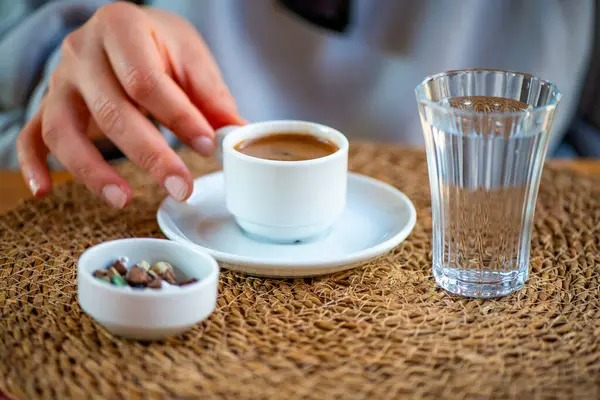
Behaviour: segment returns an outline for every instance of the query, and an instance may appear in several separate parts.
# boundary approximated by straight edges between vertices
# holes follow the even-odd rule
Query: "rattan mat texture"
[[[103,241],[127,237],[162,237],[154,217],[165,192],[130,163],[119,166],[121,173],[135,185],[135,201],[124,211],[111,210],[77,184],[68,182],[43,201],[29,200],[0,218],[0,390],[13,399],[126,398],[204,399],[217,398],[250,399],[471,398],[600,398],[600,231],[600,180],[546,166],[543,174],[532,241],[531,276],[523,291],[498,300],[475,300],[451,296],[436,286],[431,273],[431,225],[429,192],[425,155],[422,151],[363,143],[351,147],[350,168],[392,184],[410,196],[418,211],[417,225],[406,241],[387,255],[350,271],[311,279],[285,280],[256,278],[225,270],[221,274],[217,309],[210,318],[182,336],[148,344],[119,339],[107,333],[80,310],[76,297],[76,259],[86,248]],[[197,176],[218,169],[218,165],[184,151],[184,159]]]

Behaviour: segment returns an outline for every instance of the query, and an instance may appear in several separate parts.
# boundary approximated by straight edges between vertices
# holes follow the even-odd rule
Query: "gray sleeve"
[[[5,5],[0,8],[0,168],[18,168],[15,146],[18,135],[24,125],[37,109],[47,88],[48,80],[60,58],[60,44],[66,35],[83,24],[97,9],[112,0],[53,0],[37,8],[27,8],[20,2],[14,2],[14,8]]]

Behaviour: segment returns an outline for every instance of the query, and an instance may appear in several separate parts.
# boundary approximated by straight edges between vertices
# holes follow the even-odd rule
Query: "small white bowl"
[[[157,340],[182,333],[208,317],[215,309],[216,304],[219,269],[217,262],[208,254],[183,244],[161,239],[141,238],[134,238],[104,242],[85,251],[78,260],[78,300],[81,308],[108,331],[115,335],[140,340]],[[128,267],[142,260],[152,263],[159,261],[166,261],[173,265],[178,281],[188,278],[198,278],[198,282],[178,288],[147,290],[125,287],[117,287],[93,278],[93,272],[97,269],[105,268],[119,257],[128,257]]]

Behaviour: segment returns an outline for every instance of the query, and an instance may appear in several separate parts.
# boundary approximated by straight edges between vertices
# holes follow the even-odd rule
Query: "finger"
[[[107,139],[102,131],[98,126],[93,118],[89,118],[88,124],[86,132],[86,136],[93,142],[98,141],[108,140]]]
[[[77,86],[95,121],[108,138],[132,161],[150,173],[155,180],[160,183],[175,200],[180,201],[186,200],[192,192],[193,186],[191,175],[182,161],[170,147],[164,138],[150,121],[131,102],[117,80],[104,54],[88,54],[82,65],[77,70]]]
[[[65,86],[55,90],[53,96],[45,108],[42,121],[42,135],[45,143],[56,157],[74,176],[76,180],[82,183],[93,193],[103,198],[107,203],[116,208],[120,209],[126,206],[131,199],[131,189],[127,183],[104,159],[101,154],[86,136],[86,126],[89,118],[89,114],[81,98],[73,88]]]
[[[200,109],[206,118],[215,129],[230,125],[243,125],[248,123],[239,115],[235,101],[223,81],[218,70],[208,71],[203,70],[203,60],[184,54],[182,63],[184,77],[182,86],[192,102]]]
[[[35,115],[25,126],[19,135],[16,145],[17,155],[21,171],[25,181],[33,195],[38,198],[46,195],[51,189],[52,183],[48,168],[46,164],[46,159],[48,155],[48,151],[42,139],[42,134],[41,113],[43,110],[43,104]]]
[[[147,24],[142,19],[132,22],[115,25],[104,34],[104,44],[106,53],[112,68],[121,85],[130,98],[137,104],[142,106],[162,124],[173,132],[178,138],[201,154],[207,156],[212,154],[215,148],[214,131],[208,122],[183,91],[165,72],[162,60]],[[123,41],[124,36],[129,39]]]
[[[239,115],[235,101],[223,79],[219,69],[210,51],[196,30],[192,27],[183,25],[178,27],[184,31],[178,35],[173,35],[166,38],[167,42],[168,56],[172,60],[171,64],[175,79],[194,105],[199,108],[214,129],[229,125],[243,125],[247,122]]]

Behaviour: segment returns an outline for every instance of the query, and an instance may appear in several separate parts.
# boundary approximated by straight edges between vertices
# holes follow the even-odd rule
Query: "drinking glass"
[[[438,284],[450,292],[464,296],[484,298],[503,296],[522,288],[528,276],[532,226],[541,173],[556,109],[561,95],[554,84],[527,74],[498,70],[473,69],[446,72],[428,77],[415,88],[426,146],[431,195],[433,232],[433,274]]]

